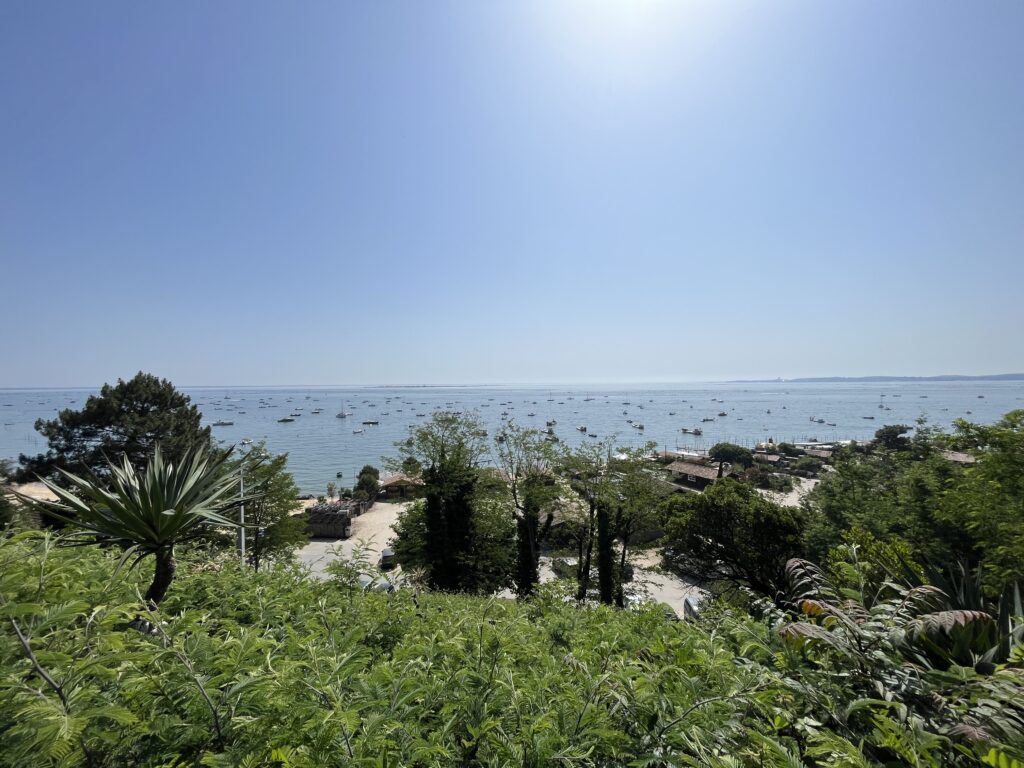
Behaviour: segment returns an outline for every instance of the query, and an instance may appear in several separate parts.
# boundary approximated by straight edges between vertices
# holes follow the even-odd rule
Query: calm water
[[[992,422],[1011,410],[1024,408],[1024,382],[939,382],[931,383],[835,383],[823,384],[757,383],[573,388],[519,387],[369,388],[202,388],[185,390],[204,413],[205,422],[232,421],[232,426],[213,427],[215,437],[226,443],[265,439],[270,450],[290,453],[290,467],[303,492],[322,493],[338,472],[344,473],[338,484],[351,485],[359,468],[366,463],[379,465],[383,456],[395,456],[394,443],[408,434],[409,426],[425,421],[434,409],[477,410],[492,436],[504,419],[543,429],[547,420],[557,419],[556,434],[569,444],[590,440],[575,428],[582,425],[601,437],[615,436],[619,446],[638,446],[651,439],[662,448],[706,448],[723,440],[748,445],[770,438],[779,441],[866,439],[883,424],[909,423],[924,415],[934,424],[946,427],[958,416],[984,423]],[[33,454],[45,451],[45,441],[32,429],[36,418],[53,418],[60,408],[80,408],[92,390],[0,390],[0,458],[16,458],[19,453]],[[701,438],[682,433],[683,428],[703,428]],[[627,418],[645,425],[642,432],[627,424]],[[277,422],[292,413],[301,414],[291,423]],[[342,420],[335,415],[344,410],[353,414]],[[379,421],[379,426],[363,425],[363,421]]]

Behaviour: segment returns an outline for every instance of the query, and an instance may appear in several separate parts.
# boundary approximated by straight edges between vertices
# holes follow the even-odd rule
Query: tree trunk
[[[532,594],[536,585],[539,581],[539,570],[538,519],[528,512],[517,519],[517,546],[516,591],[521,598]]]
[[[593,524],[595,504],[590,501],[590,515],[586,531],[585,538],[581,540],[581,557],[578,562],[578,582],[577,601],[585,601],[589,587],[593,541]]]
[[[616,586],[616,606],[620,608],[625,608],[624,597],[625,571],[627,560],[627,552],[629,533],[624,531],[622,548],[619,565],[617,585]]]
[[[598,575],[599,597],[601,603],[609,605],[613,603],[615,582],[613,540],[610,516],[606,505],[600,504],[597,511],[598,566]]]
[[[176,569],[176,563],[174,557],[173,545],[158,549],[155,553],[156,562],[153,580],[145,595],[145,600],[153,609],[163,600],[174,577]]]

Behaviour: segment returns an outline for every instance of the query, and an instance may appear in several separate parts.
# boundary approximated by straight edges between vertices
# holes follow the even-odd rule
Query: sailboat
[[[343,407],[342,411],[336,414],[336,418],[344,419],[354,414],[345,410],[345,407],[343,403]]]

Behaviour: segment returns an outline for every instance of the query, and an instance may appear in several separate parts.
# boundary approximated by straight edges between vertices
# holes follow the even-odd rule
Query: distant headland
[[[773,382],[806,383],[846,383],[909,382],[945,382],[968,381],[1024,381],[1024,373],[1007,373],[1005,374],[979,375],[948,375],[926,376],[872,376],[850,377],[837,376],[827,377],[780,378],[774,379],[738,380],[730,383],[750,383]]]

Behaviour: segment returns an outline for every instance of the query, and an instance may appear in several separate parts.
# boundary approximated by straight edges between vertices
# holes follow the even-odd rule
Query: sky
[[[655,0],[397,2],[69,2],[0,3],[0,386],[93,386],[145,370],[186,385],[658,382],[833,375],[982,374],[1024,370],[1024,2],[662,2]]]

